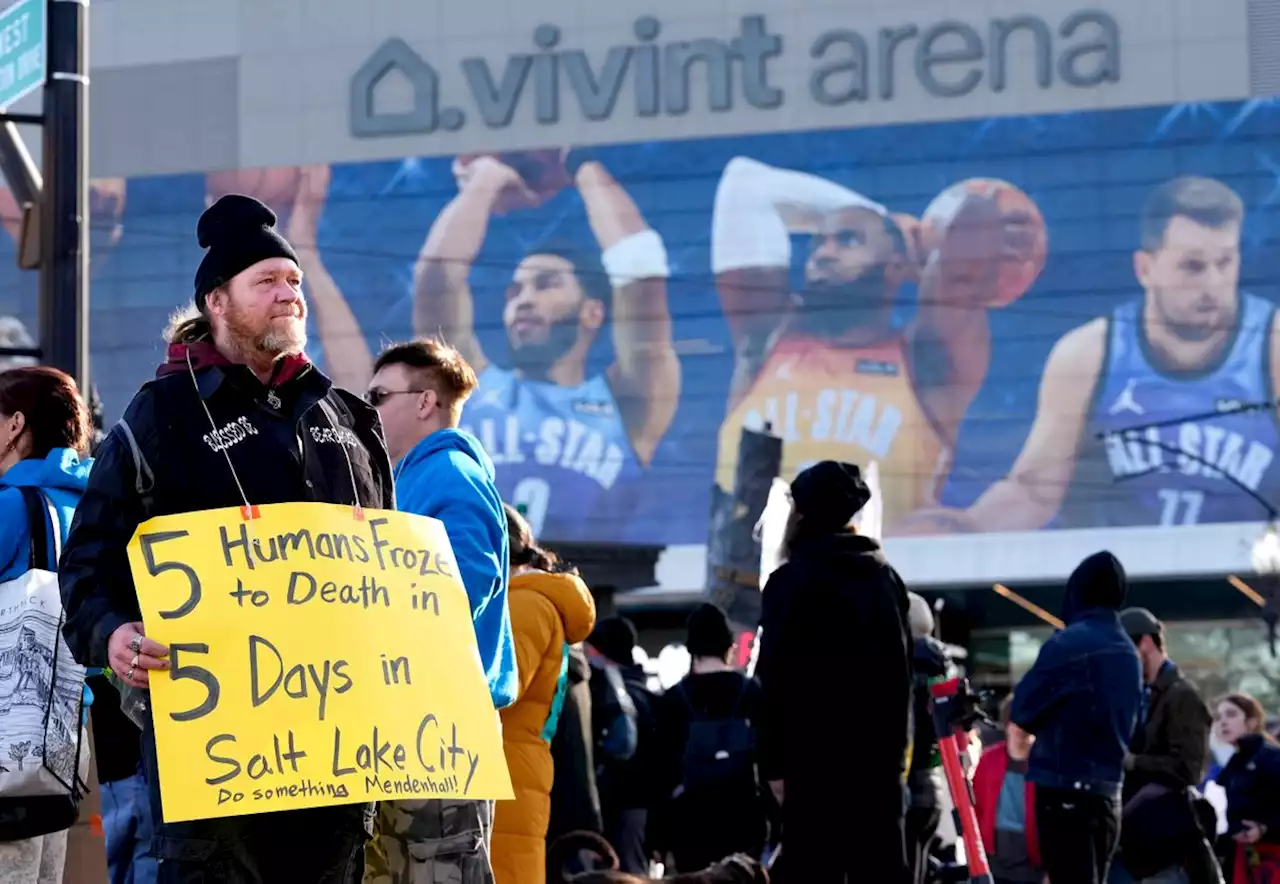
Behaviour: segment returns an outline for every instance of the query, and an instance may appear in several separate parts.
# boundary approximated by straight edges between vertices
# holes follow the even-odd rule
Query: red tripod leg
[[[978,825],[971,783],[962,764],[962,753],[967,752],[968,736],[966,729],[957,722],[963,714],[961,699],[961,678],[932,684],[935,726],[941,760],[953,802],[955,823],[963,839],[970,884],[992,884],[992,877]]]

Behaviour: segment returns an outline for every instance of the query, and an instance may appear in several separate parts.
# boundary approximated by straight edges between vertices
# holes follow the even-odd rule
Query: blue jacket
[[[93,459],[82,460],[71,449],[55,449],[42,459],[21,460],[0,477],[0,563],[4,563],[0,575],[0,582],[16,579],[28,570],[31,536],[24,499],[18,488],[24,485],[41,488],[57,509],[61,531],[60,543],[65,543],[76,507],[87,483]],[[51,524],[47,518],[44,527],[50,551],[54,550]]]
[[[494,466],[476,438],[465,431],[446,429],[435,432],[411,449],[396,468],[397,507],[402,511],[440,519],[445,525],[459,572],[469,598],[480,656],[495,708],[503,708],[513,703],[519,690],[513,630],[507,605],[508,563],[507,523],[500,495],[496,489]]]
[[[31,530],[23,495],[18,489],[23,486],[39,487],[55,507],[60,522],[61,544],[65,544],[76,507],[86,486],[93,461],[91,457],[82,461],[72,449],[53,449],[44,459],[32,458],[19,461],[0,477],[0,564],[0,582],[17,579],[29,570]],[[44,529],[50,555],[55,550],[51,521],[46,517]],[[93,700],[93,695],[86,683],[84,690],[84,716]],[[43,567],[53,567],[56,563],[49,562]]]
[[[1066,628],[1054,634],[1042,647],[1034,665],[1017,686],[1011,711],[1011,721],[1037,737],[1030,755],[1027,778],[1041,786],[1087,792],[1118,800],[1124,778],[1124,760],[1136,728],[1144,700],[1141,667],[1135,646],[1121,627],[1118,614],[1127,593],[1127,580],[1120,562],[1105,551],[1086,558],[1068,580],[1063,613]]]

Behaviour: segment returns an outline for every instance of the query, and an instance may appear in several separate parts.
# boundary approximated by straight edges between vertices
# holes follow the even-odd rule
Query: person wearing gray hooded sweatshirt
[[[1035,736],[1026,778],[1036,785],[1036,816],[1044,869],[1055,884],[1100,884],[1106,881],[1120,826],[1120,802],[1125,760],[1144,702],[1139,656],[1118,619],[1127,594],[1127,576],[1116,556],[1104,551],[1085,558],[1068,579],[1061,618],[1067,626],[1045,641],[1034,665],[1016,687],[1011,714],[1012,722]]]

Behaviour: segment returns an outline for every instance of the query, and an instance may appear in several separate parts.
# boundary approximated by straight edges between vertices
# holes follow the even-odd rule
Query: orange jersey
[[[912,384],[903,338],[897,335],[881,343],[864,347],[838,347],[825,340],[786,336],[774,347],[749,391],[734,407],[720,428],[716,476],[719,487],[731,491],[742,429],[763,430],[766,423],[783,439],[782,479],[789,481],[806,467],[822,460],[842,460],[865,468],[872,459],[879,463],[886,527],[921,507],[935,505],[939,482],[949,465],[951,452],[919,402]]]

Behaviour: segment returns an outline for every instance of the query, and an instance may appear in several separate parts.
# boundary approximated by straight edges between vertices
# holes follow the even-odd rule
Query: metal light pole
[[[44,190],[40,213],[41,231],[40,342],[43,362],[72,374],[86,396],[90,388],[89,368],[88,107],[88,0],[48,0],[48,28],[47,79],[44,92],[44,127],[43,150]]]
[[[43,46],[39,48],[43,62],[43,110],[39,113],[17,113],[0,107],[0,167],[23,213],[19,249],[19,267],[40,270],[39,347],[0,347],[0,356],[31,356],[74,376],[86,396],[92,388],[89,379],[88,302],[88,0],[36,0],[31,6],[43,13]],[[37,169],[18,132],[17,125],[31,125],[43,128],[43,174]],[[4,96],[10,102],[41,84],[34,82],[28,90]],[[30,8],[20,10],[24,33]],[[5,15],[20,11],[15,5]]]

